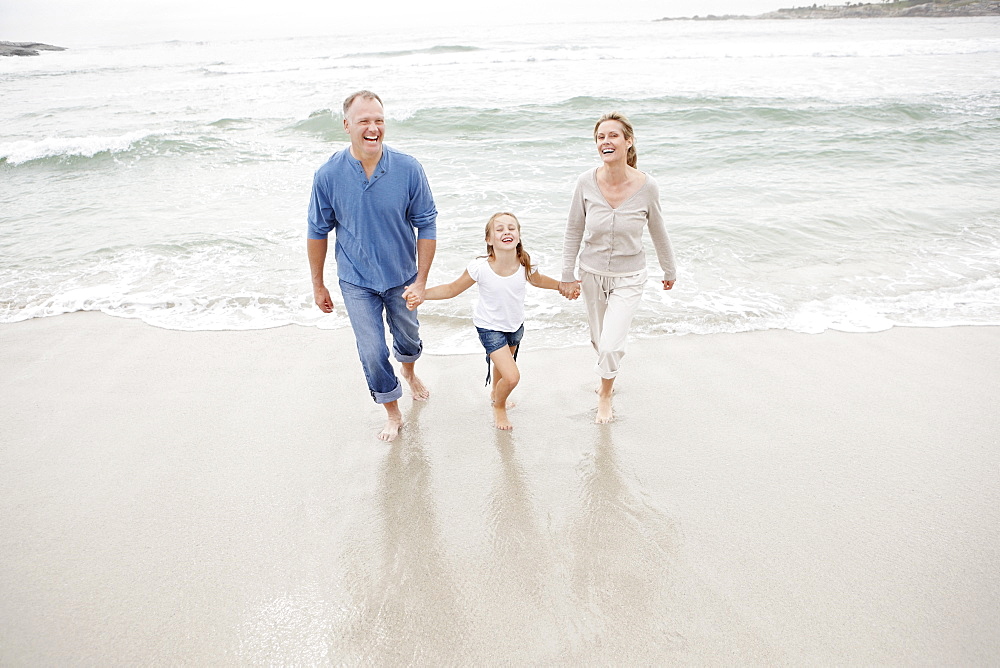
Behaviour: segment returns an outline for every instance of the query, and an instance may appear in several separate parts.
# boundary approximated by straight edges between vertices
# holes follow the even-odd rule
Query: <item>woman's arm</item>
[[[582,179],[578,179],[570,206],[564,238],[562,275],[561,280],[566,283],[576,282],[575,269],[580,252],[586,224],[586,217]]]
[[[672,289],[676,276],[675,257],[660,207],[659,193],[657,183],[653,181],[647,206],[648,228],[657,256],[659,264],[664,273],[663,278],[664,290]]]

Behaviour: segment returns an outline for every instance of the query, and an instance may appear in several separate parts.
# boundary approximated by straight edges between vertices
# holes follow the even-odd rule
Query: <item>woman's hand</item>
[[[675,282],[675,280],[664,280],[662,281],[663,285],[663,289],[666,290],[671,290]]]
[[[561,295],[570,300],[574,300],[578,298],[580,294],[580,281],[572,281],[570,282],[560,282],[558,288]]]

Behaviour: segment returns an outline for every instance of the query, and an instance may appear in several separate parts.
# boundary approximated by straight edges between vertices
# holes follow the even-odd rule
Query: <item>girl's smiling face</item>
[[[494,218],[487,228],[486,241],[488,246],[492,246],[494,250],[515,250],[520,241],[518,221],[512,216],[504,214]]]

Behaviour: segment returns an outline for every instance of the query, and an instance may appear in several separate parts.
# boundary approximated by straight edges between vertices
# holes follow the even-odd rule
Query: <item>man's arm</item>
[[[307,252],[310,269],[314,300],[317,306],[325,313],[331,313],[334,309],[332,298],[324,282],[324,272],[325,262],[328,250],[328,239],[307,239]]]
[[[427,280],[436,249],[436,239],[417,239],[417,276],[413,284],[406,286],[406,294],[414,307],[419,305],[425,301],[425,292]]]

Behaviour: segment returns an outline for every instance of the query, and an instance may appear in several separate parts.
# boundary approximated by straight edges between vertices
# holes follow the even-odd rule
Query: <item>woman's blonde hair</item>
[[[487,246],[487,253],[486,257],[495,258],[494,248],[490,242],[493,230],[493,225],[497,219],[503,216],[509,216],[515,221],[519,235],[521,231],[521,226],[519,221],[513,213],[507,212],[498,212],[493,214],[486,225],[485,232],[485,238]],[[516,247],[516,252],[519,262],[525,269],[525,275],[529,279],[532,271],[530,256],[524,249],[522,241],[519,241]]]
[[[625,115],[616,111],[612,111],[604,114],[599,118],[594,127],[594,140],[597,141],[598,129],[603,122],[611,120],[618,121],[622,126],[625,139],[631,141],[632,144],[627,151],[627,164],[635,169],[637,165],[637,152],[635,146],[635,141],[634,130],[631,123]]]

